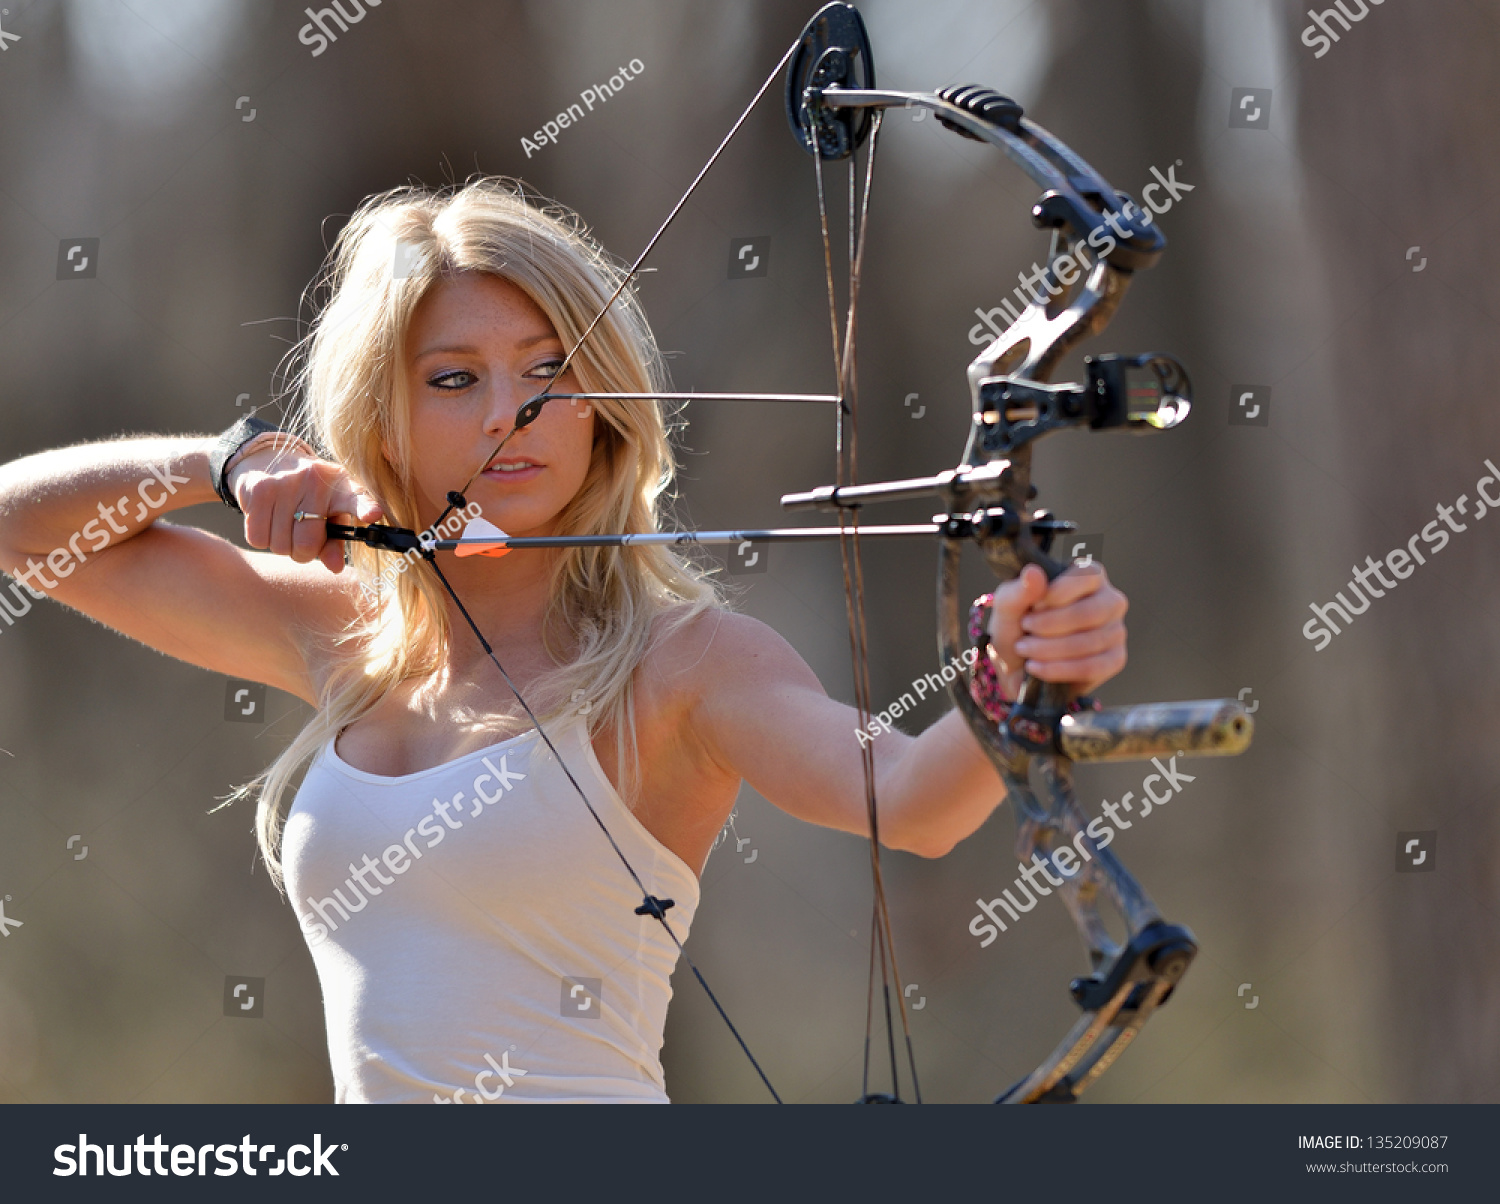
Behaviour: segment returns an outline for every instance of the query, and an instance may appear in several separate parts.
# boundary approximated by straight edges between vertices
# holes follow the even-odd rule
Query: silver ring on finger
[[[292,515],[294,522],[299,522],[307,520],[327,520],[325,515],[298,510]]]

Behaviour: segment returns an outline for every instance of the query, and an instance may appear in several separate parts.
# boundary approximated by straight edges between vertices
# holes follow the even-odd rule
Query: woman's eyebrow
[[[469,345],[444,345],[424,349],[417,354],[418,359],[437,354],[479,354],[478,349]],[[519,348],[526,348],[542,342],[561,342],[555,334],[549,331],[517,340],[515,345]]]
[[[419,352],[415,358],[419,359],[438,354],[476,354],[475,348],[464,345],[448,345],[427,348]]]

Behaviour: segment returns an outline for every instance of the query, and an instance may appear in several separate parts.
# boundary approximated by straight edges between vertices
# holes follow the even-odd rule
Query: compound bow
[[[943,664],[957,665],[966,636],[958,582],[964,546],[973,541],[1001,581],[1036,563],[1052,580],[1069,566],[1050,554],[1054,537],[1075,527],[1032,507],[1031,446],[1041,436],[1065,428],[1160,430],[1177,425],[1190,411],[1190,384],[1183,368],[1166,355],[1088,356],[1086,384],[1047,384],[1064,355],[1108,324],[1135,272],[1154,265],[1166,243],[1150,214],[1111,186],[1063,143],[1027,119],[1014,101],[981,86],[951,87],[934,94],[876,90],[868,33],[856,8],[831,2],[814,15],[564,359],[558,379],[784,67],[787,116],[795,136],[814,161],[838,394],[539,394],[520,408],[511,430],[433,525],[465,505],[464,492],[517,431],[535,421],[547,401],[565,399],[655,400],[665,398],[834,403],[837,483],[781,499],[784,508],[834,510],[838,527],[524,538],[438,538],[394,527],[328,525],[330,536],[402,553],[416,551],[427,561],[567,776],[644,897],[636,912],[662,924],[771,1093],[781,1099],[683,946],[666,915],[673,902],[650,894],[436,563],[435,552],[473,545],[512,548],[671,543],[689,545],[836,538],[840,541],[860,725],[871,713],[860,538],[938,536],[938,645]],[[1052,245],[1040,295],[967,368],[973,420],[960,466],[930,477],[860,485],[857,481],[857,303],[876,145],[884,109],[920,106],[957,134],[999,147],[1045,191],[1031,212],[1034,225],[1051,231]],[[1085,710],[1072,705],[1066,688],[1029,678],[998,721],[978,700],[969,674],[961,674],[949,692],[1003,780],[1018,823],[1017,854],[1024,863],[1038,858],[1061,877],[1060,893],[1083,938],[1092,970],[1069,987],[1082,1014],[1051,1055],[995,1102],[1071,1102],[1112,1064],[1182,977],[1197,950],[1191,932],[1167,921],[1110,849],[1096,845],[1072,786],[1072,762],[1238,753],[1248,746],[1253,723],[1242,703],[1226,699]],[[894,1004],[899,1014],[914,1098],[921,1099],[881,868],[873,748],[862,742],[874,897],[862,1103],[901,1101]],[[847,305],[840,323],[823,174],[824,163],[848,160],[850,206]],[[932,524],[859,528],[858,512],[866,504],[936,496],[945,510]],[[876,1001],[883,1002],[892,1091],[870,1092],[870,1057]],[[1101,899],[1111,903],[1126,928],[1123,944],[1111,938],[1099,910]],[[1069,845],[1089,855],[1070,870],[1055,856]],[[860,194],[855,161],[866,142],[865,179]]]

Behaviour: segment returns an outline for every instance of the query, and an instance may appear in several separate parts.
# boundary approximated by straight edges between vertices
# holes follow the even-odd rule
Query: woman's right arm
[[[294,510],[370,521],[380,513],[373,502],[358,494],[341,468],[291,451],[260,450],[233,462],[228,484],[246,512],[247,541],[270,552],[245,551],[206,531],[157,521],[175,509],[218,501],[208,467],[215,440],[202,437],[152,437],[83,445],[41,453],[0,466],[0,566],[36,596],[47,595],[152,648],[217,673],[262,682],[312,702],[316,692],[310,660],[317,636],[337,632],[356,614],[359,602],[352,580],[335,575],[342,566],[342,548],[326,541],[322,520],[293,521]]]

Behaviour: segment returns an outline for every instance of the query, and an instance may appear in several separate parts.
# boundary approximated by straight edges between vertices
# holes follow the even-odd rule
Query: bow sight
[[[1054,537],[1075,527],[1032,508],[1031,445],[1038,437],[1065,428],[1161,430],[1177,426],[1190,412],[1191,386],[1181,365],[1164,354],[1089,357],[1086,384],[1047,383],[1063,356],[1107,325],[1136,272],[1153,266],[1166,244],[1150,213],[1116,190],[1067,146],[1023,115],[1021,105],[985,87],[950,87],[934,94],[877,90],[867,30],[854,6],[833,2],[813,17],[790,59],[786,84],[787,116],[799,144],[820,162],[849,158],[870,134],[875,112],[897,106],[933,110],[944,128],[999,148],[1044,190],[1031,212],[1033,224],[1052,233],[1041,295],[968,366],[973,424],[960,466],[924,479],[830,486],[782,498],[783,507],[850,513],[875,502],[934,496],[940,499],[939,650],[943,663],[958,663],[964,616],[958,581],[963,548],[974,541],[1001,581],[1036,563],[1052,580],[1069,566],[1050,554]],[[1074,711],[1066,688],[1028,677],[1002,723],[988,717],[961,676],[949,692],[1004,781],[1018,824],[1017,855],[1026,864],[1036,852],[1065,882],[1058,889],[1084,940],[1093,973],[1073,981],[1071,993],[1083,1014],[1050,1057],[996,1102],[1071,1102],[1108,1068],[1179,981],[1197,951],[1191,932],[1165,919],[1110,849],[1097,847],[1072,787],[1071,763],[1184,755],[1231,755],[1248,747],[1253,722],[1239,701],[1223,699]],[[1110,901],[1127,930],[1123,944],[1112,939],[1098,910],[1101,899]],[[1055,854],[1071,846],[1084,862],[1069,872]]]

